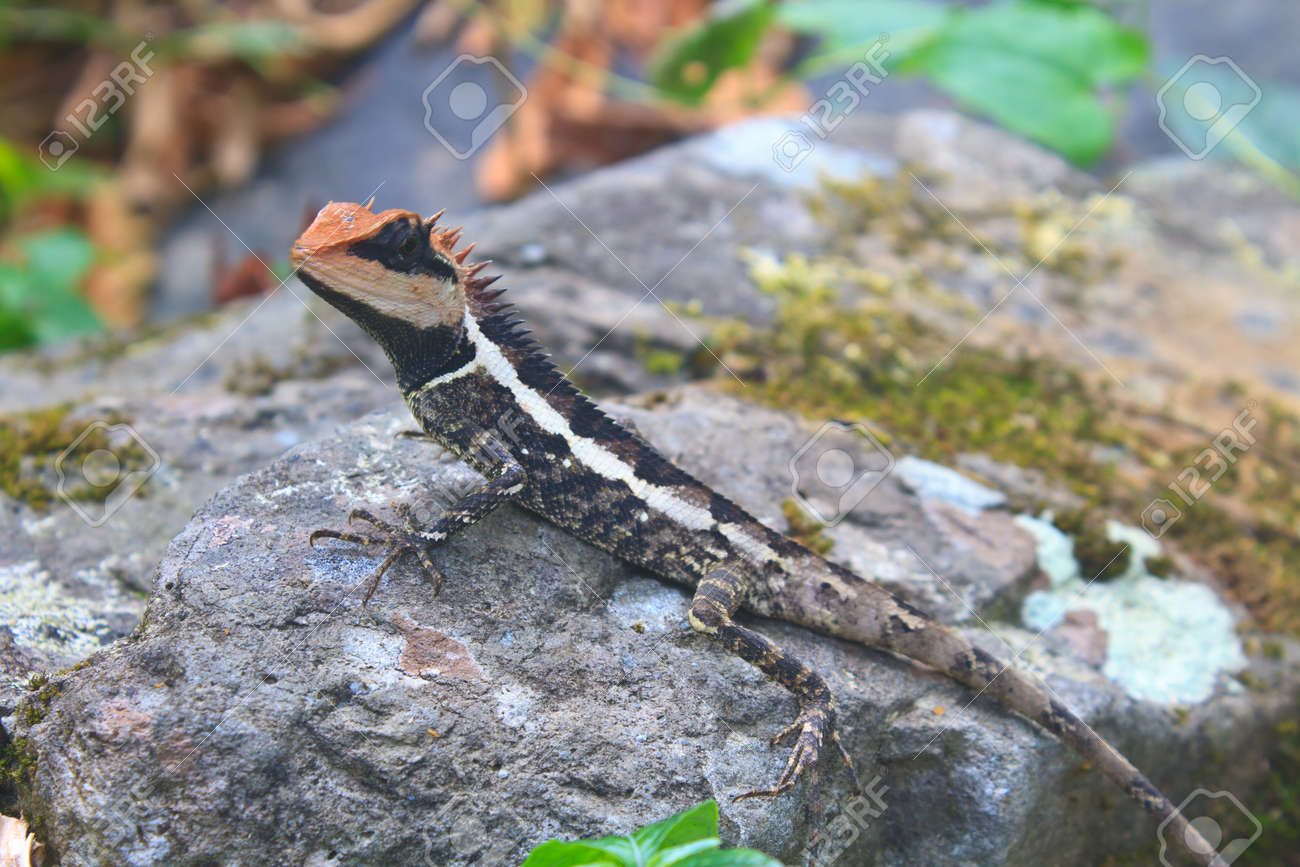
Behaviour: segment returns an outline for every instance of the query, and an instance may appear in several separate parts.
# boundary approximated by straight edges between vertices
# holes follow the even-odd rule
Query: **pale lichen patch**
[[[1155,577],[1145,567],[1145,558],[1158,556],[1162,546],[1140,529],[1109,522],[1108,535],[1115,541],[1129,545],[1129,564],[1121,576],[1105,582],[1090,580],[1081,575],[1071,539],[1052,525],[1050,512],[1038,518],[1023,514],[1015,520],[1036,539],[1039,565],[1050,581],[1049,589],[1028,594],[1021,615],[1028,627],[1045,632],[1063,623],[1069,611],[1092,611],[1108,640],[1102,671],[1134,698],[1169,705],[1201,702],[1211,697],[1225,675],[1242,670],[1247,663],[1231,613],[1207,585]]]
[[[110,624],[102,615],[119,609],[134,610],[139,606],[132,600],[118,599],[115,587],[109,586],[109,599],[87,599],[70,594],[43,569],[37,560],[0,566],[0,622],[8,626],[17,644],[35,649],[60,659],[69,655],[79,658],[89,655],[116,636]]]

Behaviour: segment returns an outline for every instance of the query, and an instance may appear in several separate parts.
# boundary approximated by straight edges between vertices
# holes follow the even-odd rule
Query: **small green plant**
[[[0,351],[40,343],[47,343],[71,336],[101,330],[100,322],[78,291],[78,286],[95,257],[94,247],[80,230],[61,228],[24,236],[16,241],[18,256],[0,260]]]
[[[96,250],[84,232],[75,228],[44,228],[31,231],[14,230],[8,225],[16,213],[30,204],[53,198],[78,198],[90,184],[92,174],[77,171],[51,172],[32,157],[22,153],[14,144],[0,137],[0,352],[100,330],[102,325],[77,288],[96,257]]]
[[[984,116],[1081,164],[1093,165],[1112,148],[1131,85],[1141,82],[1158,91],[1173,69],[1153,69],[1150,40],[1143,32],[1127,27],[1102,5],[1081,0],[996,0],[975,6],[924,0],[740,0],[715,6],[716,13],[673,35],[660,46],[648,74],[658,96],[689,105],[700,105],[723,71],[747,65],[761,50],[766,32],[778,28],[818,40],[815,48],[784,74],[783,82],[841,74],[879,45],[889,76],[923,78],[970,112]],[[1261,82],[1264,99],[1225,139],[1224,155],[1233,157],[1292,195],[1300,198],[1300,137],[1293,119],[1300,102],[1300,92],[1283,81]],[[831,114],[851,111],[859,99],[840,88],[826,92]]]
[[[1150,52],[1145,35],[1124,27],[1108,13],[1091,5],[1053,0],[1005,0],[971,9],[914,0],[805,0],[789,3],[749,2],[689,30],[662,50],[650,80],[666,97],[697,104],[723,69],[745,64],[758,49],[762,32],[770,23],[820,39],[820,49],[790,73],[796,78],[833,71],[858,59],[872,43],[884,36],[888,52],[886,66],[891,74],[924,77],[969,110],[988,117],[1084,165],[1097,161],[1110,148],[1123,102],[1113,98],[1147,70]],[[729,50],[715,50],[720,42]]]
[[[718,834],[718,807],[715,801],[707,801],[696,807],[627,835],[580,841],[551,841],[541,844],[532,851],[521,867],[781,867],[780,862],[761,852],[749,849],[721,849]]]

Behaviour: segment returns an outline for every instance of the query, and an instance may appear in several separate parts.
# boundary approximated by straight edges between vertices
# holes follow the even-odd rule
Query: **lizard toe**
[[[823,746],[828,737],[834,742],[840,755],[844,759],[852,774],[855,790],[859,788],[856,772],[834,729],[833,715],[829,707],[816,703],[803,707],[793,723],[772,738],[770,742],[775,745],[790,735],[798,734],[784,769],[776,784],[769,788],[748,791],[734,797],[733,801],[754,797],[773,797],[791,790],[805,773],[812,771],[820,760]]]
[[[406,528],[401,528],[387,522],[362,509],[355,509],[349,515],[349,522],[359,520],[371,524],[375,530],[371,535],[330,529],[319,529],[312,532],[307,540],[313,548],[318,539],[332,539],[365,547],[378,546],[388,549],[384,558],[365,584],[363,604],[369,601],[386,572],[404,555],[413,554],[418,558],[422,570],[433,583],[435,596],[440,588],[443,578],[430,557],[430,543],[412,523],[414,518],[409,509],[399,509],[404,521],[411,525]]]

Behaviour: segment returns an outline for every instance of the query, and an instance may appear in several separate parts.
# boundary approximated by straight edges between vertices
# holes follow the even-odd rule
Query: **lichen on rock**
[[[1125,546],[1127,565],[1120,577],[1104,582],[1083,576],[1074,557],[1072,540],[1052,525],[1050,512],[1040,516],[1019,515],[1016,522],[1036,537],[1040,569],[1049,577],[1050,588],[1030,593],[1023,602],[1022,617],[1027,626],[1043,633],[1062,624],[1071,610],[1093,611],[1108,640],[1103,673],[1121,685],[1134,698],[1168,705],[1201,703],[1229,683],[1224,677],[1243,670],[1247,664],[1233,614],[1210,587],[1203,584],[1158,577],[1146,570],[1146,559],[1161,555],[1161,544],[1139,528],[1108,522],[1108,536]]]

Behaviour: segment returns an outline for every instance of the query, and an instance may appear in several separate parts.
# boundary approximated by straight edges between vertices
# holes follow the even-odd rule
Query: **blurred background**
[[[1118,0],[1089,4],[1016,0],[967,5],[895,0],[709,3],[704,0],[585,2],[419,0],[36,4],[6,0],[0,11],[0,349],[14,349],[81,333],[165,320],[268,291],[288,272],[284,251],[309,214],[331,197],[363,198],[385,181],[406,207],[465,210],[519,196],[546,180],[568,176],[749,115],[801,113],[863,48],[887,33],[888,83],[872,88],[871,112],[953,105],[1034,140],[1092,172],[1106,176],[1141,158],[1206,149],[1205,159],[1241,162],[1290,195],[1300,194],[1300,64],[1294,63],[1300,9],[1282,0]],[[1195,100],[1218,94],[1227,110],[1248,107],[1218,147],[1206,148]],[[1161,124],[1161,102],[1175,106]],[[462,54],[493,62],[456,62]]]

